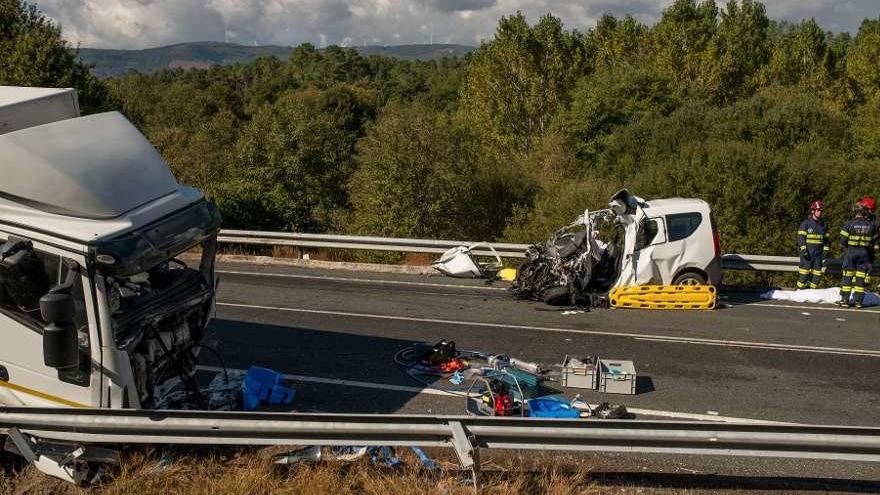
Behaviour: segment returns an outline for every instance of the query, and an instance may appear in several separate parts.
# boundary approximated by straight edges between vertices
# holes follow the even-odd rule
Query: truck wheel
[[[702,275],[698,273],[690,272],[685,272],[678,275],[673,281],[673,285],[684,285],[688,286],[707,285],[706,278]]]

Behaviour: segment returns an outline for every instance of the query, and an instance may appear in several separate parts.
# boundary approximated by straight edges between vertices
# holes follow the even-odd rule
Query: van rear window
[[[702,221],[702,215],[698,211],[693,213],[671,214],[666,217],[667,222],[669,242],[685,239],[694,233],[700,225]]]

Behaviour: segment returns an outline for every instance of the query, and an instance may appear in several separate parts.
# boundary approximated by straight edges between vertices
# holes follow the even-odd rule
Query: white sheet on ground
[[[835,304],[840,300],[840,287],[833,287],[825,289],[778,290],[772,290],[760,295],[762,299],[778,300],[804,303]],[[873,292],[866,292],[863,305],[868,306],[873,306],[880,305],[880,295]]]

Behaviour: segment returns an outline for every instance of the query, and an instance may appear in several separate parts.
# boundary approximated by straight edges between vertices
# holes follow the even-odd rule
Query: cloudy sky
[[[258,44],[294,45],[309,41],[318,46],[333,44],[349,45],[376,44],[385,45],[434,42],[477,45],[481,39],[491,38],[499,17],[521,10],[532,20],[547,12],[561,17],[567,26],[585,31],[606,11],[618,14],[631,13],[644,22],[653,22],[672,0],[32,0],[49,16],[61,23],[66,38],[85,47],[137,49],[190,41],[228,41],[247,45]],[[855,32],[863,17],[880,17],[880,0],[763,0],[772,18],[792,20],[814,17],[828,30]]]

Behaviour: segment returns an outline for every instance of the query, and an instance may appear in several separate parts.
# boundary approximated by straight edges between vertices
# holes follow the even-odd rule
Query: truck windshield
[[[213,258],[212,251],[201,246],[201,253],[187,253],[160,263],[146,271],[130,275],[105,276],[105,285],[108,303],[118,347],[125,349],[137,346],[145,333],[168,331],[170,327],[193,326],[198,327],[207,321],[192,322],[182,321],[187,309],[193,306],[199,306],[213,298],[213,265],[207,257]],[[168,320],[174,320],[173,325]]]
[[[216,206],[204,199],[180,211],[115,237],[91,242],[89,256],[105,292],[116,348],[128,353],[141,407],[157,406],[167,393],[168,384],[183,379],[191,373],[195,365],[193,350],[203,339],[214,304],[214,259],[220,216]]]

